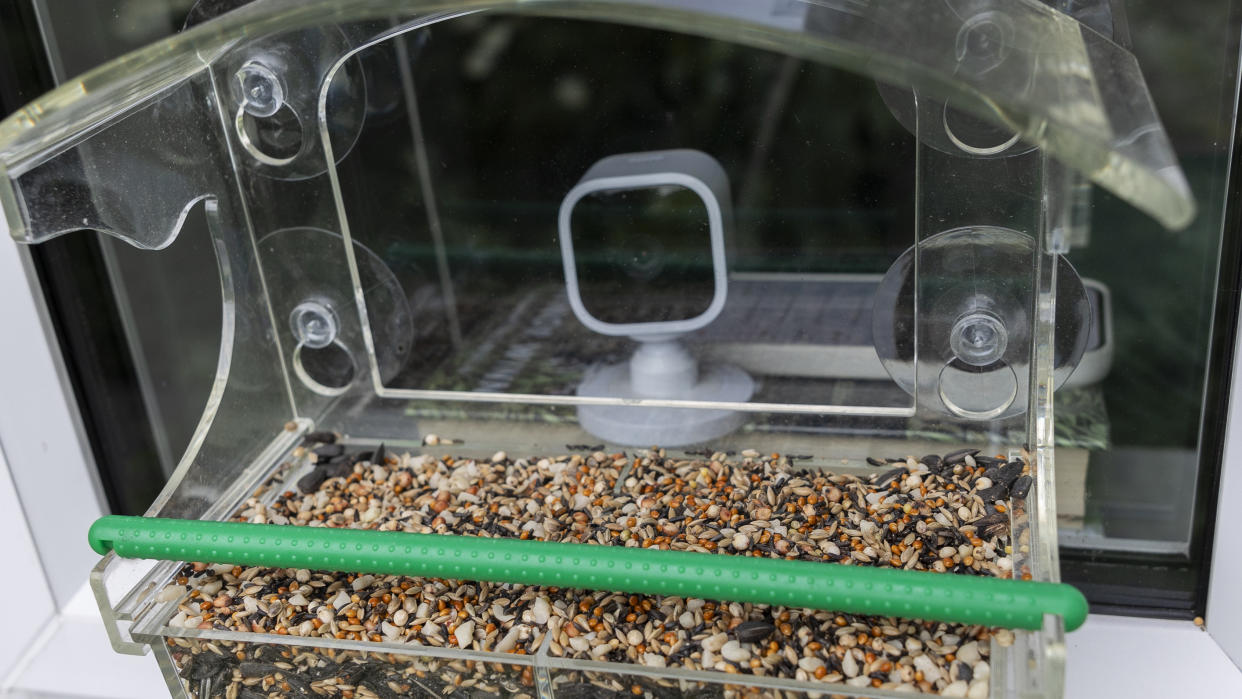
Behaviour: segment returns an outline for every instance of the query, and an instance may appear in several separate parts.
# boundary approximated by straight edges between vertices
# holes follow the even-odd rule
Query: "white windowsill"
[[[1092,614],[1081,629],[1068,635],[1066,699],[1093,699],[1103,697],[1153,697],[1242,696],[1242,673],[1204,630],[1190,623]],[[88,587],[84,586],[28,656],[14,684],[5,695],[16,699],[21,697],[95,699],[159,699],[169,696],[153,656],[136,657],[113,653]]]

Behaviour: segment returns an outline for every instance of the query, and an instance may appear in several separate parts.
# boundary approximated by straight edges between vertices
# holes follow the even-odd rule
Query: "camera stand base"
[[[746,413],[733,410],[638,406],[584,405],[578,407],[578,421],[585,430],[610,443],[627,446],[653,446],[672,447],[689,445],[718,438],[739,428],[745,421]],[[754,392],[754,380],[744,371],[731,365],[707,364],[699,368],[699,381],[683,395],[672,397],[677,400],[747,402]],[[641,399],[633,390],[630,373],[630,363],[626,362],[589,371],[579,386],[577,394],[584,397],[606,397],[628,399]]]

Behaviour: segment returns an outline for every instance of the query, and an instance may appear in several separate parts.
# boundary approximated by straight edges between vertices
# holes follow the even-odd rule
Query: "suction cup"
[[[935,98],[926,90],[877,83],[880,95],[889,110],[906,129],[926,145],[949,155],[973,158],[996,158],[1016,156],[1032,151],[1036,146],[1022,141],[1014,130],[972,114],[967,104]],[[1036,73],[1032,57],[1042,54],[1040,47],[1023,44],[1025,36],[1015,29],[1015,19],[987,0],[941,0],[961,22],[952,50],[953,70],[958,77],[969,82],[1000,85],[1024,92],[1031,90]],[[990,110],[991,106],[978,99],[973,106],[978,110]]]
[[[293,31],[261,40],[250,47],[231,52],[220,72],[229,90],[226,105],[234,138],[244,153],[241,162],[251,170],[271,179],[296,181],[314,177],[326,171],[327,165],[321,137],[318,108],[321,89],[327,91],[323,118],[337,163],[351,150],[361,132],[367,111],[366,83],[361,65],[356,58],[343,64],[326,87],[321,83],[337,60],[352,48],[349,41],[339,27],[329,25]]]
[[[657,398],[719,402],[746,402],[754,393],[754,380],[738,367],[716,364],[700,366],[674,338],[643,343],[629,362],[594,369],[585,376],[578,389],[578,396],[613,397],[626,399]],[[682,446],[712,440],[733,432],[744,424],[745,414],[734,410],[635,406],[585,405],[578,408],[579,423],[589,432],[609,442],[629,446]]]
[[[920,407],[972,420],[1002,419],[1023,413],[1027,406],[1034,294],[1033,273],[1036,248],[1033,238],[1010,229],[983,226],[955,229],[932,236],[922,243],[915,277],[915,247],[905,251],[889,269],[877,290],[873,313],[873,336],[877,355],[894,381],[917,399]],[[1058,256],[1055,316],[1054,385],[1059,388],[1074,370],[1086,349],[1092,314],[1085,288],[1069,261]],[[920,316],[915,319],[915,290],[919,294]]]
[[[274,314],[278,323],[284,322],[289,335],[281,340],[291,343],[293,372],[308,389],[323,395],[338,395],[369,371],[370,364],[359,324],[354,289],[344,253],[344,240],[340,234],[316,228],[289,228],[269,233],[260,239],[258,245]],[[375,253],[358,242],[352,244],[374,345],[375,359],[382,381],[389,381],[404,367],[414,342],[413,316],[407,298],[395,275]]]

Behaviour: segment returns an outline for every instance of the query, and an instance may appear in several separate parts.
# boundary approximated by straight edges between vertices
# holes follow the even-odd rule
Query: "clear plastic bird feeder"
[[[658,445],[802,455],[800,466],[870,474],[867,456],[928,453],[975,429],[995,452],[1027,455],[1035,485],[1009,516],[1026,543],[1013,547],[1013,565],[1037,581],[1057,582],[1053,393],[1091,353],[1092,324],[1101,322],[1066,253],[1082,230],[1083,182],[1092,182],[1176,230],[1190,222],[1194,204],[1131,53],[1053,7],[1027,0],[889,0],[884,2],[623,0],[259,0],[64,84],[0,123],[1,203],[13,238],[29,245],[86,228],[156,252],[174,241],[188,217],[206,218],[224,302],[217,376],[194,439],[148,516],[188,520],[227,520],[257,490],[271,497],[304,473],[294,451],[311,430],[337,430],[345,443],[483,459],[494,453],[556,455],[577,444],[619,452]],[[513,691],[555,697],[586,678],[626,677],[650,691],[884,695],[868,686],[557,657],[545,647],[535,655],[170,625],[177,603],[160,595],[181,565],[108,554],[91,577],[116,650],[157,655],[175,697],[219,692],[177,667],[178,648],[209,642],[406,658],[427,672],[468,661],[512,669]],[[1059,697],[1064,678],[1061,617],[1046,615],[1041,630],[1018,630],[1013,645],[992,648],[991,696]],[[431,433],[455,439],[452,448],[424,443]]]

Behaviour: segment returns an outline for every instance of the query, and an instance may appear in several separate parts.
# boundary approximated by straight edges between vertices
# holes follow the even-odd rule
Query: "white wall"
[[[97,483],[97,472],[81,429],[78,409],[63,369],[61,351],[45,318],[43,298],[30,262],[28,249],[11,241],[5,221],[0,216],[0,440],[9,467],[4,479],[15,489],[58,608],[66,605],[98,558],[85,542],[89,525],[105,510]]]
[[[0,636],[0,695],[104,697],[114,699],[168,696],[153,657],[120,656],[113,652],[89,591],[84,588],[90,571],[100,558],[87,546],[87,527],[104,512],[94,463],[82,433],[76,405],[61,364],[61,352],[47,324],[26,249],[12,242],[0,217],[0,536],[5,544],[4,565],[0,569],[0,599],[3,603],[5,630]]]
[[[52,622],[56,609],[31,537],[5,460],[2,446],[0,446],[0,528],[5,544],[5,568],[0,577],[0,600],[14,600],[18,602],[5,605],[6,631],[0,634],[0,688],[6,685],[5,679],[14,669],[16,663],[44,627]]]

